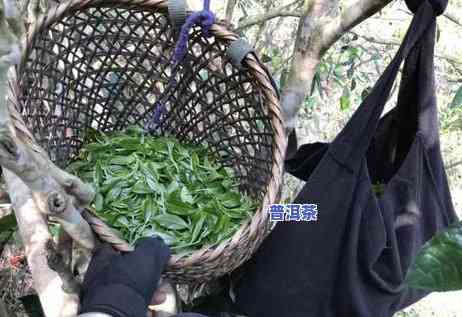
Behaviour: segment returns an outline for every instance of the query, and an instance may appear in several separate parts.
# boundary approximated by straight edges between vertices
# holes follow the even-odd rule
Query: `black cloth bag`
[[[298,150],[291,148],[286,163],[286,171],[307,182],[293,203],[312,203],[318,205],[317,222],[279,222],[252,259],[240,270],[241,277],[235,286],[236,303],[242,313],[252,317],[366,316],[373,317],[389,316],[426,295],[423,291],[408,288],[404,282],[407,271],[420,247],[436,233],[456,220],[440,150],[433,66],[436,23],[436,16],[444,11],[447,3],[424,0],[407,3],[415,15],[401,47],[371,92],[338,136],[329,144],[318,143],[302,145]],[[403,61],[403,72],[397,105],[393,110],[381,118],[384,107]],[[384,183],[383,194],[379,197],[373,190],[375,183]]]

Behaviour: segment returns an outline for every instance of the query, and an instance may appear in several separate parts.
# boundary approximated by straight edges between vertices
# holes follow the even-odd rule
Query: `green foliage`
[[[79,159],[70,165],[69,170],[94,186],[97,193],[92,206],[95,212],[109,224],[121,232],[123,237],[131,243],[142,237],[158,234],[170,245],[175,252],[187,252],[208,245],[216,244],[232,236],[257,207],[247,195],[239,193],[238,186],[231,170],[220,166],[206,148],[187,144],[181,144],[175,138],[162,137],[156,138],[145,135],[139,130],[132,128],[124,133],[119,133],[107,136],[99,136],[97,142],[86,145],[81,152]]]
[[[312,96],[310,96],[305,99],[305,107],[312,109],[313,108],[316,106],[316,98]]]
[[[441,129],[442,127],[443,132],[448,132],[453,130],[457,130],[462,128],[462,86],[456,90],[454,97],[452,101],[448,107],[444,108],[440,115]]]
[[[361,93],[361,100],[363,100],[364,101],[370,93],[372,91],[372,87],[369,86],[365,88]]]
[[[52,236],[53,237],[57,238],[59,235],[61,229],[61,225],[57,223],[49,223],[49,231]]]
[[[449,291],[462,289],[462,221],[451,226],[445,231],[438,234],[423,246],[411,268],[406,278],[407,282],[411,287],[425,289],[433,291]]]
[[[447,132],[455,129],[459,129],[462,128],[462,107],[446,107],[440,114],[440,116],[441,128],[443,132]]]
[[[342,95],[340,99],[340,106],[342,111],[347,110],[349,109],[351,105],[350,94],[350,90],[346,87],[345,87]]]
[[[0,218],[0,244],[4,243],[5,242],[9,239],[16,229],[17,227],[17,223],[14,214],[11,214]]]
[[[385,184],[381,183],[377,183],[372,185],[372,190],[374,194],[378,197],[382,197],[385,191]]]
[[[450,103],[450,107],[455,108],[453,107],[458,107],[462,106],[462,85],[457,91],[455,96],[451,104]]]
[[[14,214],[10,214],[1,218],[0,219],[0,232],[9,231],[9,230],[13,230],[16,228],[17,224]]]
[[[359,70],[362,58],[365,54],[363,48],[354,45],[354,39],[346,41],[349,42],[340,48],[340,53],[334,50],[330,55],[326,55],[321,62],[313,79],[311,90],[312,95],[317,90],[321,98],[329,94],[329,91],[332,89],[331,84],[332,83],[343,91],[339,101],[340,109],[343,111],[350,109],[356,98],[355,90],[370,79],[366,73]],[[371,59],[373,62],[376,58]]]

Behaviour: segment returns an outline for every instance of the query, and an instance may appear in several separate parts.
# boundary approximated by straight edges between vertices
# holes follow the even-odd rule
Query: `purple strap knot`
[[[210,37],[210,28],[215,22],[215,15],[210,10],[210,0],[204,0],[204,7],[202,11],[192,13],[187,19],[183,25],[172,57],[173,70],[166,88],[162,94],[154,104],[154,110],[149,121],[145,124],[145,129],[149,131],[154,131],[158,126],[161,121],[161,118],[166,109],[165,104],[168,96],[177,85],[175,77],[179,69],[179,65],[184,58],[186,54],[188,43],[190,30],[195,25],[200,25],[204,36]]]
[[[211,26],[215,23],[216,17],[210,9],[210,0],[204,0],[204,7],[202,11],[195,12],[190,15],[182,26],[177,44],[175,48],[174,54],[172,60],[174,64],[181,62],[186,54],[189,37],[190,29],[195,25],[201,25],[203,34],[207,37],[210,37],[210,30]]]

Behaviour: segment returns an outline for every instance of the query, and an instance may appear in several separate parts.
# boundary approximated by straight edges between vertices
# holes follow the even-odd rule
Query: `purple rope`
[[[178,41],[174,51],[173,62],[177,63],[181,62],[186,54],[189,37],[190,29],[195,25],[201,25],[203,34],[207,37],[210,37],[210,30],[211,26],[215,23],[215,16],[211,10],[210,12],[210,0],[204,0],[204,7],[202,11],[195,12],[191,14],[183,25],[181,29]]]
[[[179,69],[179,65],[183,60],[186,55],[188,45],[190,29],[194,26],[199,24],[202,28],[202,32],[204,36],[209,37],[211,36],[210,31],[211,26],[215,23],[216,18],[214,14],[210,9],[210,4],[211,0],[204,0],[204,6],[202,11],[192,13],[186,20],[181,29],[171,62],[173,65],[173,70],[168,84],[163,94],[154,105],[155,110],[151,118],[147,123],[145,127],[147,130],[152,131],[158,126],[161,120],[161,117],[165,110],[166,94],[176,87],[176,82],[175,77]]]
[[[173,65],[173,70],[168,84],[162,96],[160,96],[159,100],[155,102],[154,106],[155,110],[151,118],[146,124],[145,128],[150,131],[154,130],[159,124],[161,120],[161,117],[165,110],[165,103],[167,95],[165,95],[173,90],[177,84],[175,78],[175,77],[179,69],[179,65],[183,60],[186,55],[188,45],[190,29],[194,26],[199,24],[202,28],[202,32],[206,37],[210,37],[210,29],[216,19],[214,14],[210,10],[210,0],[204,0],[204,6],[203,11],[195,12],[189,16],[183,25],[180,31],[179,38],[174,51],[171,62]]]
[[[161,116],[165,110],[165,108],[162,102],[158,101],[156,101],[154,105],[155,110],[152,116],[145,126],[145,130],[152,131],[157,127],[160,122],[160,121]]]

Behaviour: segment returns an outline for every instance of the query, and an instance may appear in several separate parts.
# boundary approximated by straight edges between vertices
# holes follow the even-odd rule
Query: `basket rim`
[[[249,259],[269,232],[270,223],[267,210],[270,204],[279,202],[283,176],[284,159],[287,143],[283,121],[283,117],[278,95],[265,65],[261,63],[255,53],[249,53],[243,60],[250,74],[255,80],[261,90],[264,102],[263,106],[268,112],[270,118],[273,135],[271,176],[265,188],[265,194],[261,202],[261,206],[250,219],[243,223],[240,228],[231,238],[216,245],[204,247],[191,253],[181,255],[173,254],[168,263],[165,274],[173,278],[188,274],[188,267],[195,266],[207,266],[207,261],[213,261],[223,256],[229,258],[237,255],[232,250],[244,242],[247,244],[243,254],[233,264],[226,268],[228,272],[236,268],[244,262]],[[168,14],[168,0],[69,0],[49,9],[47,13],[43,14],[30,27],[30,31],[24,39],[23,48],[23,54],[19,66],[16,70],[16,76],[14,84],[16,89],[11,89],[14,103],[20,104],[19,94],[21,77],[36,36],[49,26],[67,16],[71,15],[75,12],[95,7],[105,7],[130,9],[134,8]],[[212,35],[227,46],[240,38],[237,34],[230,30],[222,21],[218,21],[209,29]],[[108,238],[109,243],[111,234],[107,237],[109,227],[98,220],[96,225],[91,222],[92,215],[87,214],[86,218],[92,226],[93,230],[102,238]],[[121,238],[113,237],[113,246],[122,250],[127,247],[121,244]],[[21,118],[13,120],[14,125],[22,130],[27,128]],[[37,146],[36,142],[29,133],[27,137],[27,142]],[[95,226],[101,226],[104,234],[95,230]],[[209,271],[218,268],[215,264]],[[222,272],[214,277],[226,274]],[[219,271],[223,271],[223,267],[219,267]],[[214,275],[211,271],[206,275]],[[188,11],[188,15],[193,12]]]

